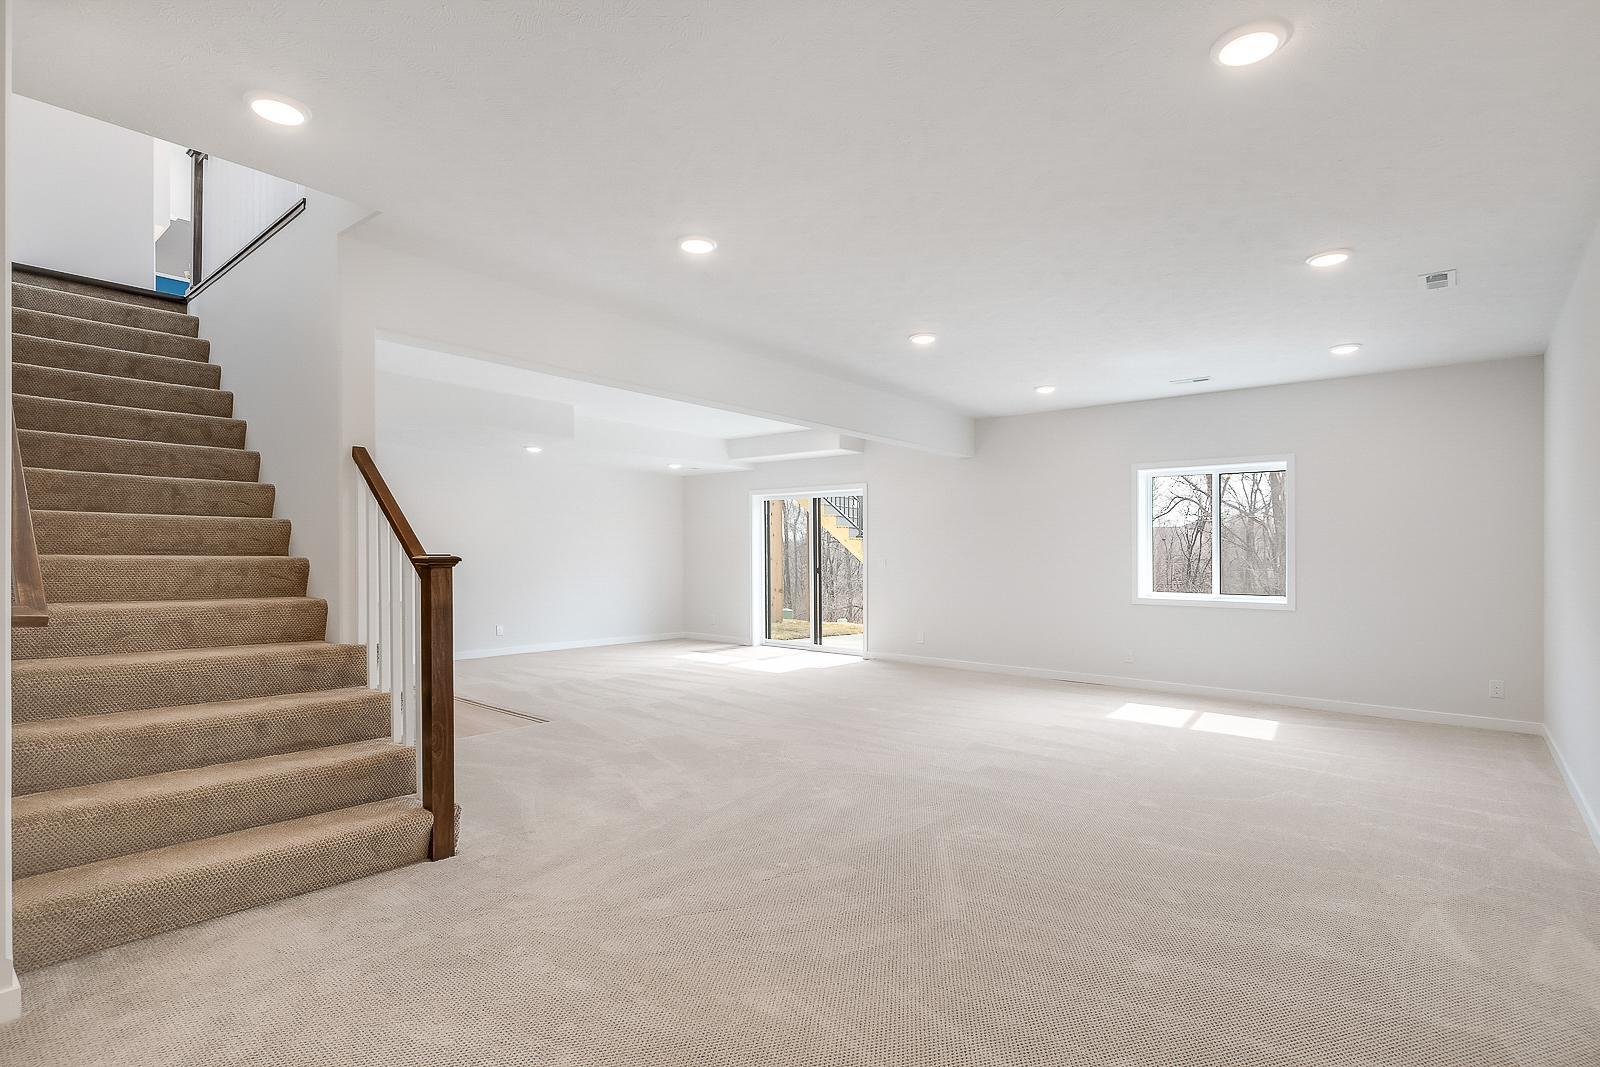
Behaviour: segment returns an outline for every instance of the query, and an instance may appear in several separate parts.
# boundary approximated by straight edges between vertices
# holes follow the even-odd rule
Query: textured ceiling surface
[[[16,91],[280,174],[381,210],[376,237],[389,243],[571,288],[985,415],[1173,394],[1169,379],[1207,375],[1226,388],[1541,352],[1581,246],[1600,216],[1600,5],[1588,0],[1279,1],[1267,9],[1230,0],[811,2],[753,0],[391,2],[111,3],[94,0],[15,0],[13,17]],[[1227,71],[1208,60],[1218,34],[1266,12],[1291,20],[1295,35],[1281,54],[1256,67]],[[241,95],[259,88],[305,100],[314,120],[298,131],[269,128],[248,114]],[[1303,257],[1339,245],[1358,251],[1346,268],[1317,274]],[[680,254],[678,236],[715,235],[722,248],[703,261]],[[1418,274],[1457,268],[1459,289],[1426,293]],[[1367,345],[1357,358],[1336,361],[1326,348],[1350,339]],[[917,329],[940,335],[926,351],[904,342]],[[1046,402],[1031,391],[1046,381],[1060,387]]]

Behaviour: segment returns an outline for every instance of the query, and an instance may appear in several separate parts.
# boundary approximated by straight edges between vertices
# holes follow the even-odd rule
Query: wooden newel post
[[[420,578],[420,644],[425,657],[420,670],[420,733],[424,748],[422,758],[422,802],[433,815],[430,859],[447,859],[455,852],[456,808],[454,797],[454,773],[453,610],[452,569],[461,559],[451,555],[424,555],[411,558]]]

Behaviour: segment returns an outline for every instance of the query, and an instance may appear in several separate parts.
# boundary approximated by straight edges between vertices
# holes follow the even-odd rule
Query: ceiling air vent
[[[1425,274],[1420,276],[1427,290],[1451,288],[1458,286],[1457,273],[1454,269]]]
[[[1200,376],[1196,377],[1184,378],[1170,380],[1169,384],[1179,385],[1180,384],[1197,384],[1207,382],[1211,380],[1211,376]]]

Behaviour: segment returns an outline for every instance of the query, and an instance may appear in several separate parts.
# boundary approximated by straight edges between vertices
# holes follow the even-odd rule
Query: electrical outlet
[[[1495,679],[1490,681],[1490,697],[1493,699],[1504,699],[1505,695],[1505,684],[1503,680]]]
[[[494,627],[495,636],[505,636],[505,627],[501,624],[496,624]]]
[[[923,644],[925,639],[925,635],[923,631],[920,630],[916,632],[915,643],[919,645]]]

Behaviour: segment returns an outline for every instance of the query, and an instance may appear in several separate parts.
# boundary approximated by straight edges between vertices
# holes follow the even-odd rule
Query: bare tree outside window
[[[1220,536],[1221,544],[1220,593],[1233,595],[1284,596],[1286,591],[1286,512],[1284,500],[1285,472],[1281,471],[1227,473],[1220,476]]]
[[[1159,593],[1212,593],[1212,475],[1157,476],[1151,479],[1151,507],[1152,591]]]

